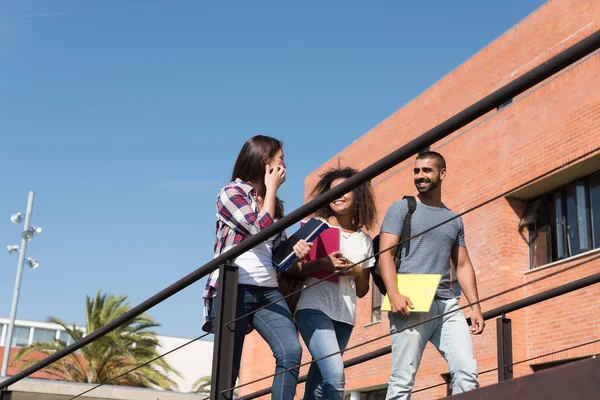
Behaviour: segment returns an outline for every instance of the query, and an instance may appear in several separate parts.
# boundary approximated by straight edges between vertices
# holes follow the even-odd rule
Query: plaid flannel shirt
[[[216,239],[214,247],[214,258],[218,256],[242,242],[245,238],[255,234],[271,225],[275,221],[267,211],[259,211],[256,195],[256,190],[250,185],[239,178],[222,188],[218,195],[216,209]],[[212,332],[214,328],[210,320],[209,301],[217,295],[219,270],[215,270],[209,277],[203,294],[205,319],[202,329],[207,332]],[[274,240],[273,248],[277,247],[286,237],[285,232],[281,232]],[[249,326],[247,332],[253,331],[253,327]]]

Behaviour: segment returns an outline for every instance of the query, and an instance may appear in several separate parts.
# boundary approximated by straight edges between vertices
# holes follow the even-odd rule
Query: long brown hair
[[[272,137],[261,135],[257,135],[250,138],[243,146],[236,160],[231,177],[231,182],[238,178],[246,182],[261,182],[261,189],[258,194],[264,197],[264,180],[266,164],[275,156],[280,149],[283,149],[283,141]],[[277,197],[276,212],[275,218],[283,218],[283,202]]]
[[[371,183],[367,182],[353,190],[354,197],[353,208],[353,223],[356,227],[360,228],[364,227],[368,230],[374,226],[377,216],[377,211]],[[311,197],[316,197],[331,189],[332,182],[340,178],[349,178],[359,172],[351,167],[338,167],[330,170],[320,176],[320,180],[317,183],[311,193]],[[316,211],[315,216],[327,219],[335,215],[329,204]]]

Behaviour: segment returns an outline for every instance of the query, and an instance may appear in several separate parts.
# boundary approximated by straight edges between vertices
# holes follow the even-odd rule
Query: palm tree
[[[211,390],[211,376],[202,376],[195,381],[192,386],[192,392],[194,393],[209,394]],[[237,390],[236,388],[233,392],[233,397],[237,399]]]
[[[197,393],[210,393],[211,377],[209,376],[203,376],[199,378],[193,383],[192,390],[192,392]]]
[[[161,358],[145,366],[141,366],[159,355],[157,334],[150,329],[160,326],[157,322],[149,316],[142,314],[117,328],[105,336],[91,343],[79,350],[46,367],[43,371],[60,379],[73,382],[100,383],[115,379],[111,384],[141,387],[158,387],[169,390],[177,390],[177,384],[167,375],[170,373],[177,376],[182,375]],[[85,332],[93,332],[131,309],[126,296],[103,295],[99,290],[94,299],[86,295],[86,323]],[[24,348],[17,353],[14,364],[21,362],[20,371],[39,361],[38,357],[25,360],[27,356],[36,353],[51,354],[66,347],[67,343],[61,340],[52,342],[38,342]],[[51,316],[47,321],[62,326],[75,342],[85,336],[83,331],[74,325],[70,327],[59,319]],[[117,379],[118,376],[136,367],[140,368]]]

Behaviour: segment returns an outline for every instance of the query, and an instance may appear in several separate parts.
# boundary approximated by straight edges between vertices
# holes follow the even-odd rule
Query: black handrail
[[[118,327],[143,313],[214,271],[228,260],[233,259],[313,213],[340,196],[367,182],[417,153],[422,149],[432,145],[501,105],[600,48],[600,30],[570,47],[501,88],[494,92],[371,165],[339,185],[300,207],[285,217],[195,270],[97,330],[0,383],[0,389],[4,390],[9,386],[53,363],[111,332]]]

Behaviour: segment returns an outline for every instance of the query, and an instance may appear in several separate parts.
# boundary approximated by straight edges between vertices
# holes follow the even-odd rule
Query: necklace
[[[330,226],[334,226],[338,228],[339,229],[341,234],[344,239],[349,239],[351,236],[353,234],[359,230],[352,230],[348,231],[341,227],[339,223],[336,223],[332,224],[331,222],[327,221],[330,225]]]
[[[346,232],[340,229],[340,231],[342,235],[345,239],[349,239],[349,238],[354,232],[350,231],[352,232]]]

